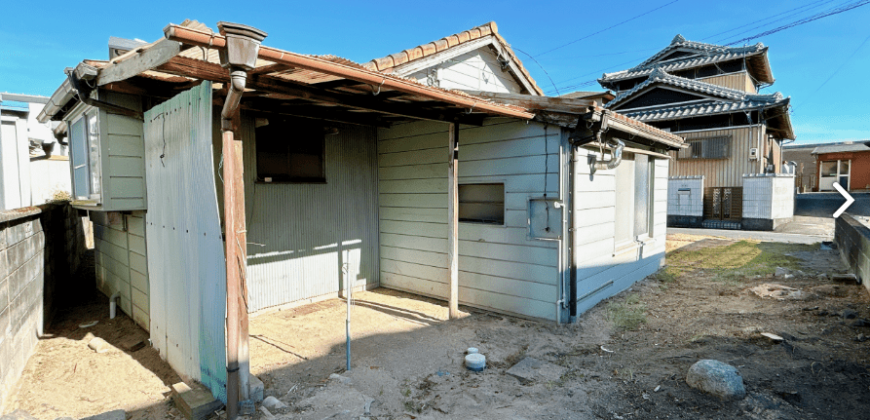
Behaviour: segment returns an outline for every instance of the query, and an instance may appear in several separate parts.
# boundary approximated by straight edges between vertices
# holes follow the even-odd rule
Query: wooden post
[[[240,119],[237,111],[232,123],[232,129],[224,129],[222,135],[224,194],[224,202],[227,290],[227,369],[228,417],[233,418],[238,413],[238,400],[248,398],[248,381],[247,375],[249,371],[247,298],[246,277],[246,232],[243,167],[243,148],[242,139],[235,136],[234,131],[238,132]]]
[[[250,399],[249,378],[250,371],[249,348],[248,295],[246,276],[247,247],[245,198],[244,185],[243,140],[237,135],[233,145],[233,158],[235,166],[233,182],[235,194],[234,203],[236,210],[235,217],[239,273],[239,340],[238,357],[240,369],[239,375],[240,399],[245,401]],[[240,117],[237,112],[233,123],[236,133],[240,132]]]
[[[238,251],[236,230],[238,211],[236,207],[235,176],[236,165],[240,163],[235,160],[234,132],[226,128],[222,132],[223,173],[224,187],[224,235],[226,251],[227,315],[227,411],[228,419],[234,419],[238,416],[239,388],[239,356],[238,352],[239,336],[239,290],[241,269]]]
[[[448,257],[448,274],[450,290],[448,304],[449,319],[455,319],[459,318],[460,313],[458,309],[458,159],[459,123],[449,123],[448,174],[448,249],[447,253]]]

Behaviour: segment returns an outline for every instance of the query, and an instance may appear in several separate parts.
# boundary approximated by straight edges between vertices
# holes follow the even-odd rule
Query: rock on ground
[[[689,369],[686,380],[687,384],[692,387],[714,395],[724,400],[733,400],[745,398],[746,393],[742,378],[736,368],[723,362],[709,359],[705,359],[697,362]]]

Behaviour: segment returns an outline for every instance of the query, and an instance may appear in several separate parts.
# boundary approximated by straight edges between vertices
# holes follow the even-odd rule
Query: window
[[[496,184],[460,184],[458,187],[458,199],[459,203],[458,214],[459,221],[464,222],[468,222],[504,225],[504,183]]]
[[[316,125],[284,120],[270,120],[267,124],[256,128],[257,180],[267,182],[326,182],[324,161],[325,149],[325,132],[323,127]]]
[[[730,150],[731,136],[722,136],[700,139],[688,139],[689,147],[685,149],[681,149],[678,153],[678,159],[724,159],[730,157]]]
[[[615,239],[615,247],[616,251],[631,247],[638,240],[642,240],[651,235],[653,208],[654,160],[646,155],[626,153],[621,164],[616,168]]]
[[[635,156],[635,178],[634,193],[635,197],[634,226],[634,236],[647,235],[649,232],[649,214],[652,207],[650,202],[651,194],[650,160],[648,156],[639,154]]]
[[[821,177],[833,177],[837,176],[837,161],[826,161],[822,162],[821,171]]]

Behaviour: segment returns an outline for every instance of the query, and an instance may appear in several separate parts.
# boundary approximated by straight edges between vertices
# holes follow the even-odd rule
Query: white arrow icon
[[[846,199],[846,201],[833,215],[834,218],[838,218],[855,200],[838,182],[834,182],[833,185],[835,189],[843,195]]]

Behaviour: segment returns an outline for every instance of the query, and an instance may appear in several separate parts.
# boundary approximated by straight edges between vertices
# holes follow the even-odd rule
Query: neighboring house
[[[819,145],[812,150],[811,154],[815,157],[816,163],[814,175],[817,187],[814,191],[835,191],[833,185],[836,181],[845,189],[849,191],[870,192],[870,141],[847,141],[843,142]]]
[[[70,194],[70,173],[66,155],[66,146],[57,140],[53,130],[59,123],[38,123],[36,118],[49,98],[40,96],[5,93],[0,93],[0,123],[3,127],[0,131],[0,210],[8,210],[42,204],[55,198],[55,194],[60,193],[59,197]]]
[[[761,44],[739,47],[728,47],[689,41],[678,34],[668,46],[633,68],[618,72],[605,74],[599,80],[601,86],[616,91],[616,97],[606,104],[607,108],[683,137],[690,146],[672,154],[671,177],[678,177],[681,186],[688,179],[698,179],[704,186],[684,187],[704,194],[684,197],[685,209],[693,208],[688,214],[673,207],[669,223],[673,225],[707,225],[711,227],[748,228],[772,228],[780,222],[791,218],[790,214],[770,214],[747,208],[747,202],[756,202],[760,199],[744,189],[744,179],[770,174],[772,179],[782,172],[781,145],[784,139],[795,139],[788,111],[790,100],[779,93],[760,94],[759,89],[772,85],[774,80],[767,56],[768,48]],[[769,181],[780,185],[785,181]],[[770,196],[773,201],[784,199]],[[785,190],[778,186],[772,190]]]
[[[782,158],[783,162],[795,162],[795,187],[801,192],[805,192],[816,191],[817,185],[818,170],[816,166],[816,161],[815,157],[812,153],[816,147],[825,145],[829,143],[794,143],[783,146],[783,154]]]
[[[685,147],[679,137],[606,109],[587,99],[545,98],[491,23],[363,66],[334,56],[308,56],[258,45],[265,33],[243,25],[220,23],[221,34],[190,21],[164,29],[166,38],[134,49],[110,61],[86,60],[71,70],[40,116],[40,121],[64,121],[69,127],[75,206],[89,211],[95,224],[97,284],[104,294],[120,296],[120,308],[150,333],[155,347],[181,375],[202,381],[224,402],[248,398],[247,313],[338,296],[348,289],[386,287],[447,300],[452,319],[459,303],[511,315],[567,323],[590,307],[656,271],[664,263],[668,165],[668,151]],[[431,74],[430,69],[467,68],[466,63],[487,66],[474,89],[490,89],[477,96],[445,89],[450,72],[439,72],[437,87],[402,76]]]

